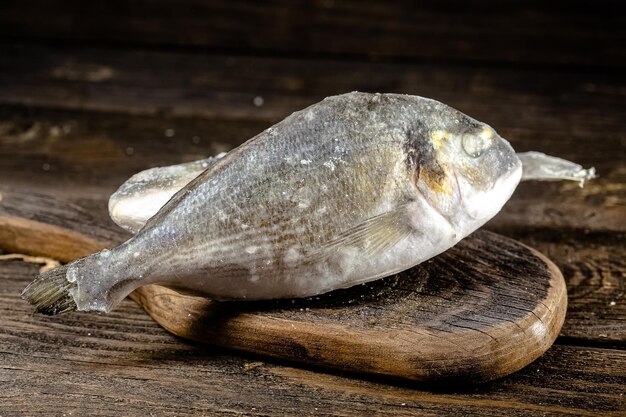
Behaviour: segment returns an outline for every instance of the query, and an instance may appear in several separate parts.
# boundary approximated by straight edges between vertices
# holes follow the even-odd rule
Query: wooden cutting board
[[[563,277],[554,264],[539,252],[511,239],[486,231],[478,231],[445,253],[410,270],[375,282],[306,299],[253,302],[215,302],[204,298],[185,295],[161,286],[147,285],[130,294],[161,326],[178,336],[200,342],[309,365],[418,381],[438,382],[451,380],[476,382],[494,379],[521,369],[544,353],[557,337],[565,317],[567,298]],[[77,206],[50,196],[2,190],[0,204],[0,250],[50,257],[65,262],[123,241],[129,235]]]

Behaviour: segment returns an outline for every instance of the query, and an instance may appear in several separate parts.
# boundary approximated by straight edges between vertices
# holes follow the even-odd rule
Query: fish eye
[[[493,132],[491,128],[487,127],[477,134],[473,133],[467,133],[462,136],[462,146],[465,152],[470,156],[474,158],[477,158],[483,154],[485,150],[489,148],[492,143]]]

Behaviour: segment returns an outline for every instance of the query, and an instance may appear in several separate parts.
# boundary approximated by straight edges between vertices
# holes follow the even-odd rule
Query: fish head
[[[453,109],[448,108],[447,117],[441,118],[424,132],[427,139],[421,154],[426,155],[419,163],[418,188],[427,201],[458,230],[469,233],[479,227],[499,212],[501,208],[510,197],[520,181],[522,172],[522,164],[509,143],[501,137],[488,125],[475,120]]]
[[[482,224],[497,214],[515,190],[521,178],[522,172],[522,164],[511,145],[489,126],[483,123],[473,121],[471,125],[458,134],[456,143],[451,144],[461,150],[457,154],[457,158],[452,158],[452,163],[460,193],[463,211],[470,219]]]

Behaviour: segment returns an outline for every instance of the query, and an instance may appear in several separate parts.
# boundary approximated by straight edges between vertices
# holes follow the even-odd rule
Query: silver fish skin
[[[114,249],[98,252],[40,276],[24,292],[24,297],[39,306],[41,312],[54,313],[75,309],[108,312],[134,289],[153,282],[203,293],[214,299],[248,300],[310,296],[377,279],[409,268],[448,249],[494,216],[515,190],[522,173],[521,164],[510,145],[491,128],[442,103],[422,97],[392,94],[371,94],[354,92],[326,99],[292,115],[225,155],[174,195],[131,239]],[[55,302],[37,296],[53,281],[62,288]]]

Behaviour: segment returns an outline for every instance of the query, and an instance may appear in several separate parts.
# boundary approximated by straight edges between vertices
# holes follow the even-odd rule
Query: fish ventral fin
[[[49,271],[41,274],[22,291],[22,297],[34,306],[37,313],[41,313],[47,315],[55,315],[73,311],[77,309],[74,299],[70,293],[70,290],[76,287],[76,283],[67,281],[66,276],[68,265],[64,265]]]
[[[412,229],[408,221],[406,213],[407,208],[407,204],[403,204],[394,209],[376,216],[369,218],[353,227],[340,233],[337,237],[324,243],[320,248],[313,253],[308,262],[311,263],[328,257],[336,254],[338,249],[342,247],[352,247],[358,249],[362,257],[376,257],[386,252],[402,240],[410,235]]]

